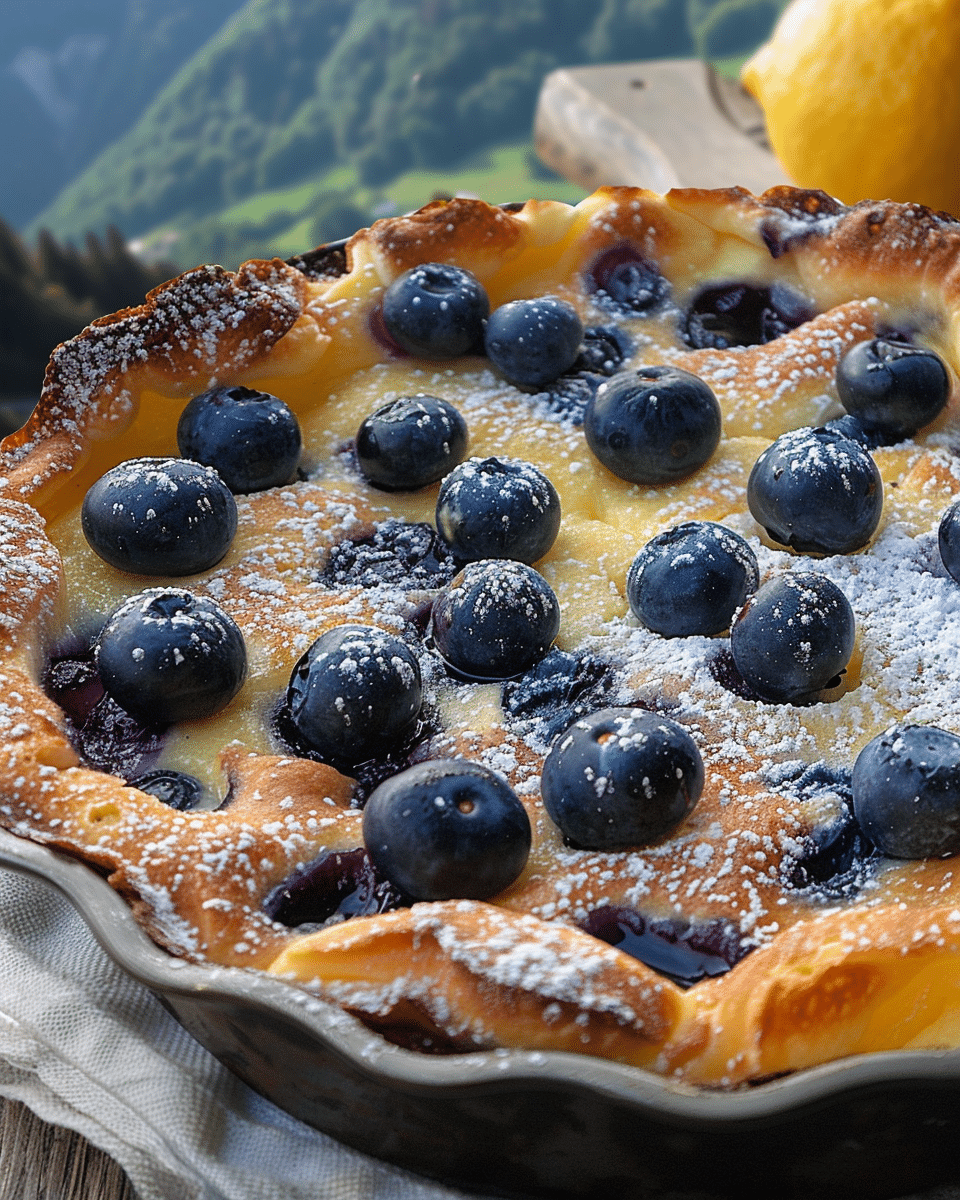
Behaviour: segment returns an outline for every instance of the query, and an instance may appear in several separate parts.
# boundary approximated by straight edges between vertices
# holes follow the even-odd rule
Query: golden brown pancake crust
[[[603,189],[576,207],[537,201],[509,210],[466,199],[439,202],[357,233],[341,252],[246,264],[235,274],[203,266],[152,292],[143,305],[100,320],[54,352],[36,413],[2,448],[0,495],[0,821],[14,832],[72,852],[108,874],[156,941],[196,961],[265,968],[344,1006],[389,1034],[414,1028],[455,1048],[497,1045],[596,1053],[708,1086],[730,1086],[861,1051],[960,1044],[955,967],[960,911],[952,860],[882,864],[851,894],[827,896],[792,886],[788,876],[818,817],[799,795],[777,784],[777,767],[795,761],[849,767],[860,747],[891,720],[914,714],[960,732],[959,668],[944,660],[923,605],[942,604],[941,639],[960,617],[931,548],[939,515],[960,488],[952,440],[957,434],[956,400],[922,437],[875,453],[888,492],[880,533],[863,553],[824,567],[844,580],[858,614],[858,647],[844,684],[809,709],[743,699],[717,680],[720,639],[656,639],[627,614],[625,568],[649,536],[686,518],[721,520],[756,540],[765,576],[801,561],[759,537],[744,500],[750,465],[777,434],[839,412],[833,378],[840,355],[881,328],[912,334],[959,374],[960,223],[916,207],[873,202],[847,209],[823,194],[779,187],[759,198],[742,191]],[[544,812],[537,785],[546,745],[537,724],[504,718],[498,687],[455,684],[434,664],[425,678],[434,725],[416,753],[475,757],[507,775],[528,809],[535,836],[530,861],[518,882],[492,903],[450,900],[297,932],[267,918],[264,896],[318,854],[362,845],[351,779],[276,744],[269,716],[297,658],[323,629],[355,619],[404,630],[430,594],[331,586],[319,576],[335,544],[366,535],[387,515],[428,520],[437,490],[391,497],[367,487],[350,464],[349,439],[379,398],[408,390],[447,393],[469,420],[472,453],[506,453],[539,461],[561,492],[565,525],[541,567],[562,601],[561,646],[613,664],[612,700],[653,705],[687,724],[705,757],[706,792],[689,820],[663,844],[616,854],[571,850]],[[227,712],[184,732],[175,753],[194,754],[226,801],[220,809],[181,813],[82,762],[68,718],[42,691],[47,654],[149,581],[122,576],[95,558],[79,533],[76,510],[89,484],[116,462],[148,453],[175,453],[174,425],[186,399],[214,383],[244,383],[276,392],[299,413],[306,437],[307,480],[240,501],[240,533],[226,560],[189,584],[217,598],[241,624],[255,670]],[[441,260],[468,266],[486,286],[494,306],[522,295],[561,294],[592,324],[619,322],[633,340],[634,362],[676,362],[712,385],[724,411],[724,435],[715,457],[691,479],[656,490],[625,485],[594,462],[574,425],[498,379],[483,358],[428,364],[394,354],[378,339],[376,313],[384,287],[411,264]],[[744,955],[728,973],[685,989],[578,927],[588,913],[616,903],[655,918],[708,923],[733,930]],[[811,306],[813,318],[767,345],[691,351],[677,334],[677,315],[702,286],[734,282],[790,288]],[[651,318],[612,317],[589,274],[599,255],[623,244],[657,264],[670,285],[673,308]]]

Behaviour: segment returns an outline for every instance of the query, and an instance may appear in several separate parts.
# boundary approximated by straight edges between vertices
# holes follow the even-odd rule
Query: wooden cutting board
[[[716,187],[739,185],[758,193],[774,185],[790,183],[766,141],[762,111],[752,97],[736,82],[723,78],[708,64],[696,59],[652,60],[620,64],[562,69],[549,74],[541,87],[534,125],[535,147],[540,160],[563,177],[590,191],[603,184],[641,186],[660,193],[677,186]]]

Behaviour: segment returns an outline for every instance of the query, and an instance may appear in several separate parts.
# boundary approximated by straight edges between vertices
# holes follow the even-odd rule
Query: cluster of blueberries
[[[545,660],[560,627],[558,599],[533,564],[547,553],[560,530],[560,501],[550,480],[532,464],[505,458],[465,459],[469,434],[461,413],[444,399],[420,394],[391,400],[363,421],[355,441],[357,467],[370,483],[385,490],[413,490],[440,481],[435,527],[461,571],[436,595],[428,641],[459,680],[502,681],[521,676]],[[302,444],[296,418],[278,398],[236,387],[211,389],[186,405],[177,430],[181,457],[125,462],[91,486],[82,507],[82,528],[92,547],[110,564],[130,573],[184,577],[215,566],[231,545],[238,521],[234,495],[286,484],[297,470]],[[757,559],[742,536],[711,522],[687,522],[654,538],[636,556],[625,583],[631,611],[643,625],[668,638],[729,632],[732,661],[751,694],[774,703],[809,703],[845,671],[855,642],[854,613],[840,589],[819,572],[790,572],[760,585]],[[830,426],[785,433],[757,460],[747,486],[751,512],[776,542],[806,553],[849,553],[866,545],[879,524],[884,494],[870,448],[899,440],[931,421],[947,401],[949,377],[938,357],[899,340],[879,338],[854,348],[841,362],[837,386],[848,415]],[[530,824],[521,801],[499,777],[479,764],[433,759],[393,775],[375,789],[364,806],[364,840],[374,870],[410,899],[487,898],[510,886],[523,870],[531,845]],[[578,717],[556,738],[545,760],[541,789],[545,807],[571,845],[605,851],[651,843],[668,835],[693,810],[704,784],[703,764],[696,744],[682,725],[640,708],[606,708]],[[211,716],[236,696],[247,670],[243,634],[219,605],[184,588],[150,588],[122,603],[107,619],[93,649],[103,686],[122,708],[154,726]],[[481,351],[511,384],[535,392],[570,370],[583,353],[584,329],[575,308],[557,297],[510,301],[491,312],[485,290],[468,271],[430,262],[405,273],[386,290],[380,315],[384,335],[400,352],[436,360]],[[418,656],[403,638],[369,626],[343,625],[319,637],[293,669],[285,704],[296,731],[319,758],[348,769],[408,738],[422,716],[423,688]],[[720,440],[721,412],[712,390],[698,377],[674,367],[655,366],[611,373],[593,389],[582,416],[586,443],[599,461],[620,478],[649,487],[686,477],[709,459]],[[886,853],[912,857],[960,850],[960,740],[941,730],[910,727],[874,740],[859,758],[852,785],[856,817],[867,836]],[[690,344],[729,345],[739,321],[757,324],[756,340],[766,340],[806,318],[782,299],[729,287],[690,310],[685,326]],[[665,301],[666,287],[644,261],[629,256],[607,264],[604,289],[618,309],[635,313]],[[960,504],[943,517],[940,548],[948,571],[960,580]],[[184,801],[166,773],[153,790],[170,803]]]

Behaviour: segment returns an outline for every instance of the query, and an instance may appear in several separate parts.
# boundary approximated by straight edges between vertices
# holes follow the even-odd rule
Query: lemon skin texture
[[[764,109],[771,144],[786,172],[801,186],[820,188],[848,204],[867,199],[917,202],[960,217],[960,0],[794,0],[783,13],[770,38],[743,66],[740,80]]]

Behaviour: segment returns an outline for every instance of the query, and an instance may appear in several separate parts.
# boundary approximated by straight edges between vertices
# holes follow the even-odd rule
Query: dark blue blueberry
[[[392,518],[375,527],[370,537],[337,543],[331,550],[328,560],[319,577],[321,583],[332,588],[355,587],[371,588],[387,586],[407,591],[436,589],[449,583],[460,568],[431,525],[424,523],[414,523]]]
[[[826,576],[811,571],[782,574],[764,583],[741,610],[731,629],[731,650],[735,664],[743,680],[758,696],[775,703],[804,703],[815,699],[818,693],[831,686],[845,670],[853,650],[856,632],[853,611],[843,592]]]
[[[316,859],[294,872],[268,893],[263,902],[264,911],[273,920],[292,928],[305,924],[321,924],[333,917],[346,919],[377,914],[406,906],[408,900],[387,880],[375,870],[365,850],[359,848],[345,851],[323,851]]]
[[[233,495],[213,468],[178,458],[141,458],[120,463],[91,486],[84,499],[81,512],[82,529],[89,544],[108,564],[124,572],[145,575],[187,576],[205,571],[221,560],[229,548],[237,528],[237,508]]]
[[[584,331],[580,317],[572,305],[556,297],[544,297],[511,301],[495,309],[487,321],[484,342],[487,355],[493,364],[508,381],[521,388],[538,389],[552,382],[573,366],[579,356]]]
[[[421,671],[416,656],[405,642],[387,631],[371,626],[352,624],[333,627],[317,639],[294,667],[286,694],[290,717],[300,735],[326,761],[336,765],[361,763],[406,738],[415,727],[422,703]]]
[[[539,662],[519,678],[504,683],[500,694],[505,714],[521,721],[534,723],[537,735],[542,742],[548,744],[575,719],[597,710],[604,705],[613,687],[615,673],[609,664],[587,653],[573,654],[554,648]]]
[[[572,372],[559,377],[548,389],[538,393],[537,400],[543,400],[549,410],[557,416],[570,422],[576,426],[582,425],[585,411],[605,376],[590,372]]]
[[[582,424],[586,407],[603,381],[618,371],[632,350],[632,339],[618,326],[605,326],[592,326],[585,328],[580,354],[569,371],[560,376],[538,395],[552,412],[576,425]]]
[[[246,675],[246,651],[242,633],[231,617],[211,599],[180,589],[153,588],[126,599],[108,617],[95,643],[96,662],[105,691],[126,711],[156,725],[209,717],[223,708],[238,693]]]
[[[75,726],[72,736],[72,741],[83,763],[93,769],[127,779],[151,769],[155,764],[164,747],[164,722],[148,715],[134,716],[121,707],[111,696],[105,695],[93,707],[82,722]]]
[[[774,541],[800,552],[829,555],[852,553],[868,543],[879,525],[883,507],[883,482],[871,455],[858,443],[826,428],[802,428],[782,434],[758,458],[748,479],[747,496],[750,512]]]
[[[824,423],[823,428],[853,441],[870,451],[892,443],[891,439],[884,436],[881,431],[874,429],[867,429],[858,418],[847,414]]]
[[[960,736],[935,726],[906,725],[893,727],[873,739],[861,751],[854,765],[852,784],[854,811],[863,831],[884,855],[901,858],[946,857],[960,853]]]
[[[704,288],[692,301],[681,324],[681,335],[690,347],[701,349],[722,349],[730,347],[764,344],[801,325],[814,315],[814,310],[807,300],[780,284],[771,286],[732,283]]]
[[[579,355],[573,366],[574,371],[593,373],[607,377],[614,375],[621,367],[633,348],[632,340],[626,332],[617,325],[587,326],[584,330]]]
[[[386,490],[415,490],[440,480],[462,460],[466,452],[468,439],[467,425],[459,411],[449,402],[433,396],[420,394],[396,398],[377,409],[363,421],[357,434],[355,446],[358,465],[365,478],[374,485]]]
[[[506,680],[522,674],[547,654],[559,630],[560,610],[556,597],[546,580],[530,566],[511,560],[495,559],[469,563],[438,597],[433,606],[431,630],[435,647],[450,668],[461,677],[480,680]]]
[[[720,407],[712,390],[697,376],[676,367],[655,365],[619,373],[601,384],[584,413],[584,431],[588,445],[599,461],[617,476],[630,482],[650,485],[671,483],[691,474],[709,459],[719,443],[722,420]]]
[[[275,396],[240,386],[214,388],[194,397],[183,410],[177,426],[178,449],[184,457],[215,468],[229,489],[236,494],[250,493],[289,483],[294,476],[300,459],[302,444],[300,427],[296,416],[284,402]]]
[[[938,532],[938,543],[940,556],[946,570],[955,581],[960,582],[960,501],[957,501],[946,509],[940,521]]]
[[[682,918],[648,917],[633,909],[617,905],[604,905],[590,912],[580,925],[585,932],[623,951],[683,987],[690,987],[704,978],[711,978],[725,973],[748,953],[751,947],[743,943],[733,923],[719,920],[696,924]]]
[[[561,517],[560,499],[553,485],[544,473],[531,463],[517,459],[491,457],[471,459],[455,468],[443,481],[439,490],[436,508],[436,523],[438,531],[454,555],[465,562],[488,558],[507,558],[531,564],[543,557],[553,545],[560,527]]]
[[[43,684],[46,694],[58,704],[77,727],[81,726],[94,707],[104,696],[103,686],[93,656],[92,648],[86,649],[78,648],[75,653],[69,653],[52,661],[44,675]]]
[[[865,428],[880,431],[893,441],[906,438],[934,420],[946,405],[950,391],[950,378],[944,363],[934,352],[889,338],[877,338],[857,344],[845,354],[838,365],[836,380],[839,397],[847,411],[859,419]]]
[[[799,850],[784,857],[784,881],[791,887],[828,899],[854,896],[863,884],[876,857],[875,849],[863,833],[853,812],[850,770],[832,768],[822,761],[804,768],[796,777],[786,781],[778,788],[791,795],[809,829],[798,839]]]
[[[158,768],[129,780],[129,785],[154,796],[170,807],[180,811],[187,811],[195,809],[202,803],[205,793],[204,785],[196,777],[177,770]]]
[[[636,556],[628,571],[626,582],[627,597],[632,612],[647,628],[668,637],[718,634],[727,629],[735,613],[758,585],[759,575],[756,557],[747,542],[737,533],[713,522],[695,521],[682,524],[656,536]]]
[[[600,850],[619,850],[658,842],[676,829],[695,807],[704,786],[704,769],[699,750],[686,728],[669,719],[641,709],[607,708],[574,722],[553,744],[544,762],[540,789],[548,813],[569,842],[578,847]]]
[[[443,263],[423,263],[407,271],[392,282],[385,291],[382,307],[382,320],[388,334],[403,350],[419,358],[448,359],[478,351],[483,342],[483,323],[489,312],[489,301],[485,290],[475,276],[465,269]]]
[[[420,763],[382,783],[369,798],[363,810],[363,838],[374,868],[414,900],[485,899],[495,896],[513,884],[524,870],[531,846],[531,827],[525,808],[508,784],[481,764],[451,758]]]
[[[586,273],[587,288],[596,293],[598,302],[612,312],[629,317],[647,315],[660,308],[670,295],[670,286],[656,265],[627,243],[621,243],[606,250],[595,260]]]
[[[44,675],[43,684],[46,694],[60,706],[68,717],[71,740],[84,764],[101,771],[128,779],[152,766],[163,748],[163,728],[156,723],[137,719],[120,707],[105,691],[96,666],[93,646],[77,644],[53,660]]]

